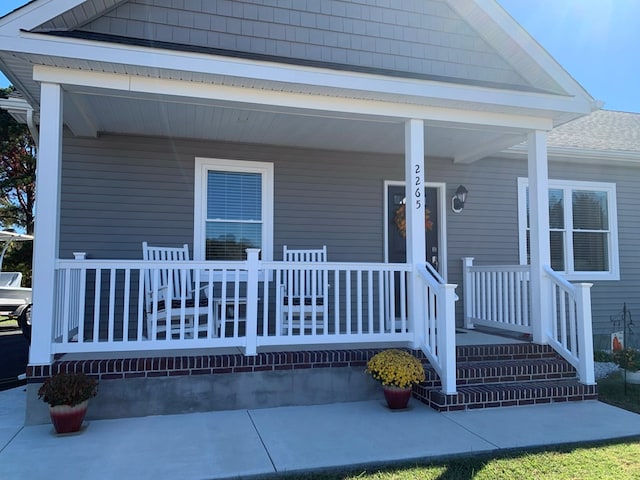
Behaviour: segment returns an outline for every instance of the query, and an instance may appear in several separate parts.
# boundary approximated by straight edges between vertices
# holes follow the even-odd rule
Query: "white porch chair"
[[[217,318],[213,316],[213,300],[208,298],[205,294],[203,286],[197,294],[192,281],[190,266],[186,265],[183,269],[162,268],[158,269],[146,269],[144,273],[145,293],[145,314],[147,326],[147,338],[151,339],[154,323],[156,328],[156,335],[167,331],[167,323],[170,323],[170,333],[172,337],[180,334],[182,318],[183,295],[184,297],[184,326],[185,338],[191,338],[199,332],[207,332],[207,323],[201,324],[199,317],[206,316],[214,321],[213,331],[217,332],[219,327]],[[142,242],[143,260],[154,261],[189,261],[189,253],[187,244],[177,248],[171,247],[150,246],[147,242]],[[198,305],[195,304],[198,297]]]
[[[281,323],[281,332],[284,336],[289,333],[289,328],[301,330],[301,334],[306,330],[313,330],[315,315],[315,334],[319,331],[324,332],[327,327],[325,320],[327,315],[328,295],[329,284],[327,282],[328,277],[326,271],[306,268],[296,267],[294,263],[303,262],[311,262],[315,263],[327,261],[327,249],[325,245],[320,249],[290,249],[285,245],[283,249],[283,260],[290,265],[284,270],[278,292],[277,304]]]

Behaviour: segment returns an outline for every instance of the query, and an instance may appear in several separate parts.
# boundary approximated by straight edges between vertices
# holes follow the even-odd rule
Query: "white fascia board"
[[[0,19],[0,37],[23,30],[30,30],[56,17],[81,4],[87,0],[39,0],[28,4],[14,12]]]
[[[34,66],[34,81],[53,83],[64,85],[66,89],[73,91],[73,86],[84,88],[88,87],[107,90],[190,98],[267,105],[275,107],[371,116],[403,121],[408,118],[476,125],[483,125],[530,130],[549,130],[553,127],[551,119],[531,116],[426,106],[411,104],[335,97],[307,94],[254,89],[239,87],[188,82],[184,81],[65,69],[46,66]]]
[[[163,70],[187,71],[202,74],[217,74],[233,77],[320,87],[326,87],[378,93],[411,96],[502,107],[511,107],[550,112],[568,112],[580,115],[591,113],[592,107],[590,102],[578,97],[533,92],[500,90],[492,88],[423,80],[390,77],[378,75],[243,59],[189,52],[183,52],[76,39],[21,32],[20,37],[0,39],[3,50],[39,55],[47,55],[81,60],[123,64]]]
[[[499,5],[493,0],[448,0],[453,5],[457,5],[456,11],[464,16],[464,12],[469,12],[470,8],[462,6],[469,2],[473,2],[480,8],[516,43],[557,83],[568,93],[577,97],[584,97],[591,105],[592,110],[597,110],[599,104],[560,64]]]

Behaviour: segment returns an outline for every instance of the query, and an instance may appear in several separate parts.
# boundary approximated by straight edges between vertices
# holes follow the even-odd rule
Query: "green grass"
[[[16,319],[8,316],[0,315],[0,327],[7,328],[18,328],[18,323]]]
[[[394,467],[378,470],[374,469],[335,473],[312,474],[294,477],[309,480],[504,480],[575,480],[623,480],[640,478],[640,440],[566,447],[533,452],[514,452],[497,456],[480,456],[454,459],[420,465]]]
[[[640,479],[640,438],[630,440],[615,442],[566,446],[541,450],[516,451],[490,456],[457,457],[447,460],[416,465],[404,465],[380,469],[346,471],[291,477],[309,480],[521,480],[623,480]],[[635,412],[640,414],[640,385],[627,384],[625,388],[622,372],[618,372],[598,381],[598,393],[601,401]]]

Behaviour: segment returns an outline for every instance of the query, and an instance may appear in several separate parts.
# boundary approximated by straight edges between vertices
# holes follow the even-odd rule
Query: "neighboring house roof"
[[[583,117],[554,128],[548,135],[548,153],[550,158],[554,158],[582,162],[600,162],[604,163],[619,162],[640,162],[640,113],[635,113],[605,110],[600,110]],[[503,155],[526,157],[527,147],[526,142],[504,150]]]
[[[636,152],[640,155],[640,114],[605,110],[599,110],[591,114],[558,127],[551,131],[548,138],[548,145],[559,148],[578,148],[599,151]]]

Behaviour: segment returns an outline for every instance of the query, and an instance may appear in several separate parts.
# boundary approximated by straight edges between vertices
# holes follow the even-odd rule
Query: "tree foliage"
[[[27,234],[32,234],[34,226],[35,177],[36,170],[35,145],[27,126],[17,122],[4,110],[0,110],[0,223],[3,229],[16,228],[25,229]],[[11,87],[7,89],[0,89],[0,97],[6,97],[12,91]]]
[[[35,150],[35,144],[27,126],[17,122],[4,110],[0,110],[0,229],[24,231],[29,234],[33,234],[34,226],[35,180],[36,167]],[[12,245],[11,249],[7,252],[2,269],[6,271],[23,271],[23,285],[29,286],[31,279],[32,242],[20,242]],[[0,89],[0,97],[5,98],[13,91],[13,86],[6,89]]]

